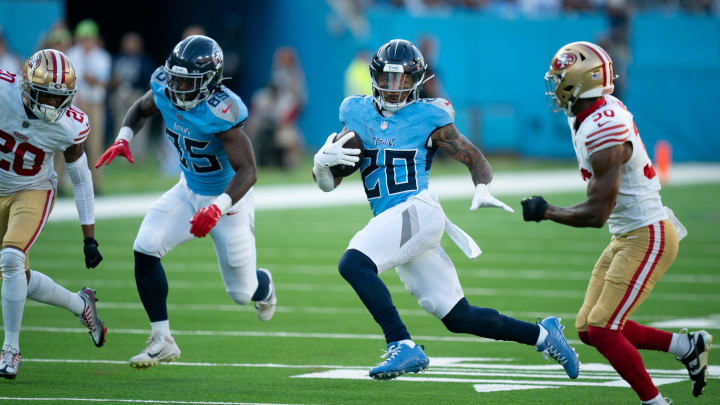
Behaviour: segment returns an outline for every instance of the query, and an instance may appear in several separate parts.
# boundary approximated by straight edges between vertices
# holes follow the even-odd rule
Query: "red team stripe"
[[[594,136],[598,134],[612,130],[617,129],[624,127],[624,124],[619,124],[617,125],[605,128],[602,129],[592,133],[587,136],[587,139],[589,139]]]
[[[612,142],[617,142],[615,143],[621,144],[627,141],[629,137],[624,137],[626,138],[614,138],[608,139],[593,146],[588,148],[588,152],[589,152],[605,144]]]
[[[605,139],[609,137],[623,135],[629,132],[629,128],[625,128],[623,131],[604,134],[592,140],[587,141],[585,144],[587,146],[592,144],[602,139]]]
[[[658,232],[655,225],[649,225],[649,243],[648,248],[643,259],[635,273],[620,303],[613,313],[605,327],[611,329],[618,329],[621,322],[626,316],[629,310],[636,301],[650,276],[662,253],[664,245],[664,232],[663,223],[660,221],[660,235],[656,235]]]
[[[608,71],[608,66],[607,61],[609,58],[604,57],[604,51],[600,48],[595,50],[595,46],[587,42],[583,42],[582,44],[596,54],[601,60],[603,64],[603,75],[604,77],[603,86],[607,86],[608,76],[609,76]]]
[[[90,130],[90,126],[87,126],[89,127],[84,130],[78,133],[78,135],[83,135],[89,132]]]
[[[88,137],[86,136],[81,136],[79,137],[74,139],[73,141],[76,142],[84,139]]]
[[[660,243],[659,250],[656,255],[651,267],[640,289],[641,292],[647,283],[659,260],[663,253],[664,249],[665,239],[664,224],[661,220],[659,223],[660,227]],[[637,294],[631,304],[630,307],[634,306],[638,299],[640,294]],[[627,315],[627,311],[620,320],[619,324],[623,323]]]
[[[60,59],[62,68],[60,72],[60,83],[63,84],[65,80],[64,76],[65,66],[65,60],[59,54],[58,57]]]
[[[48,190],[43,210],[43,215],[38,226],[35,231],[33,235],[28,243],[23,249],[25,253],[32,245],[46,222],[51,210],[52,204],[54,201],[55,196],[54,194],[54,190]]]
[[[53,66],[54,78],[54,82],[58,84],[59,84],[58,69],[57,57],[54,51],[50,51],[50,53],[52,57]]]

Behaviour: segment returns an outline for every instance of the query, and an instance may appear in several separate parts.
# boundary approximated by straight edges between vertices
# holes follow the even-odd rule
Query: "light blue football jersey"
[[[151,87],[155,104],[161,113],[165,123],[167,135],[179,153],[179,159],[188,187],[194,192],[201,195],[218,195],[223,193],[235,173],[229,162],[221,140],[215,135],[237,126],[247,119],[248,111],[241,98],[223,85],[207,99],[189,111],[176,108],[172,103],[166,91],[165,72],[161,66],[152,74]]]
[[[428,188],[428,179],[431,166],[436,149],[428,140],[434,129],[453,123],[454,119],[454,111],[449,102],[443,99],[421,99],[399,110],[393,115],[385,117],[376,110],[372,96],[350,96],[341,103],[339,118],[347,129],[359,135],[362,140],[364,150],[360,168],[366,194],[374,215],[405,201],[410,197]]]

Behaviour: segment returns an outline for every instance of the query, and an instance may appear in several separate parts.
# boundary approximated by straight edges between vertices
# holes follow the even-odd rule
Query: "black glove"
[[[103,258],[98,249],[99,243],[93,238],[89,237],[84,239],[84,246],[85,264],[87,268],[94,268],[99,265]]]
[[[525,221],[534,221],[539,222],[545,218],[545,214],[547,210],[549,205],[542,196],[533,196],[530,198],[526,198],[521,201],[521,204],[523,208],[523,217]]]

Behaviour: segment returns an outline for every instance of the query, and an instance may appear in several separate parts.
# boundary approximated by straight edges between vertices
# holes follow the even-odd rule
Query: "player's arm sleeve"
[[[66,153],[66,169],[72,183],[74,198],[81,225],[89,225],[94,224],[95,219],[94,193],[91,173],[88,164],[86,155],[82,150],[82,144],[72,145]],[[80,157],[73,161],[68,161],[72,157],[67,157],[75,153],[75,149],[81,153]]]
[[[621,145],[628,141],[630,136],[633,134],[633,129],[629,127],[622,120],[616,119],[606,121],[601,120],[597,123],[591,122],[591,128],[585,131],[587,134],[582,141],[587,152],[588,157],[597,152],[603,150],[610,148],[614,146]],[[603,124],[601,127],[597,124]]]
[[[339,111],[339,120],[345,127],[349,127],[352,123],[352,110],[358,102],[360,98],[356,96],[351,96],[344,99],[340,106]]]

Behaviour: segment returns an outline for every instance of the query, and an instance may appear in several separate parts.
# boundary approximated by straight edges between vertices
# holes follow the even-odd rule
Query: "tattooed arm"
[[[454,159],[464,164],[470,170],[474,184],[488,184],[492,181],[493,175],[491,167],[489,163],[480,150],[469,141],[466,137],[459,133],[455,125],[451,123],[445,126],[437,128],[430,136],[432,145],[444,151]]]
[[[460,133],[454,124],[448,124],[435,130],[430,137],[432,145],[446,152],[454,159],[464,164],[470,171],[475,186],[475,192],[470,209],[475,210],[480,207],[492,207],[501,208],[508,212],[514,212],[514,210],[502,202],[493,197],[490,192],[488,186],[494,177],[489,163],[480,150],[476,147],[465,137]]]

